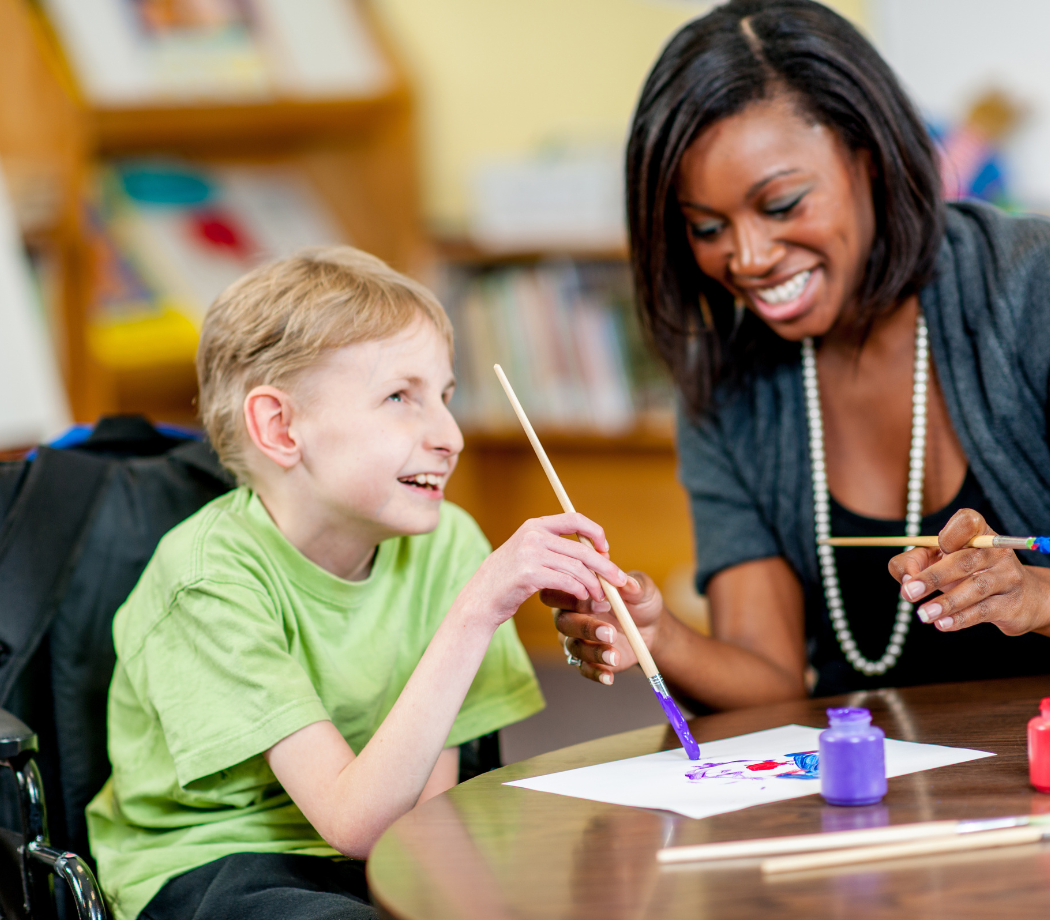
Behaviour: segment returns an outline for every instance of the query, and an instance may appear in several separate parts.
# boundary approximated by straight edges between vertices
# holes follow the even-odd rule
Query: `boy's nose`
[[[451,455],[456,455],[463,451],[464,443],[463,436],[455,419],[448,407],[443,402],[435,412],[428,434],[426,445],[428,449]]]

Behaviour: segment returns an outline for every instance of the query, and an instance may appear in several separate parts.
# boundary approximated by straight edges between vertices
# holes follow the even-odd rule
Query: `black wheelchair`
[[[50,844],[43,784],[35,759],[38,748],[38,737],[21,720],[0,708],[0,765],[11,769],[17,785],[22,832],[18,833],[0,827],[0,908],[7,920],[57,920],[54,880],[55,875],[66,884],[79,920],[105,920],[108,916],[100,889],[86,860],[71,851],[53,848]]]

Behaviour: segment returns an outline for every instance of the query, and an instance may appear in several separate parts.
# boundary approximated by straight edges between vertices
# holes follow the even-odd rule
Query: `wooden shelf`
[[[625,262],[629,256],[626,248],[575,248],[553,247],[546,249],[492,249],[483,247],[471,239],[446,237],[434,240],[436,255],[449,264],[460,266],[474,266],[485,268],[516,264],[528,264],[551,259],[570,259],[576,261],[605,262]]]
[[[674,452],[675,446],[673,424],[669,421],[665,424],[641,427],[631,431],[615,435],[592,432],[578,432],[561,429],[550,429],[538,431],[538,435],[545,448],[562,452],[583,453],[605,453],[612,451],[627,453],[659,453]],[[464,430],[464,438],[469,448],[483,450],[533,450],[522,429],[507,428],[498,430]]]
[[[161,105],[139,108],[100,108],[89,113],[88,124],[98,154],[109,155],[141,151],[163,150],[184,153],[220,150],[226,154],[238,151],[250,153],[263,143],[271,152],[276,147],[292,146],[298,148],[312,143],[352,138],[371,128],[379,121],[409,105],[409,96],[404,86],[375,97],[325,101],[279,101],[241,104]]]

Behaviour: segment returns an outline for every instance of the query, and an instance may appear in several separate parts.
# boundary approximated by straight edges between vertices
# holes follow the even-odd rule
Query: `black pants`
[[[169,880],[140,913],[139,920],[324,920],[376,920],[379,914],[370,906],[363,862],[292,854],[240,853],[224,857]]]

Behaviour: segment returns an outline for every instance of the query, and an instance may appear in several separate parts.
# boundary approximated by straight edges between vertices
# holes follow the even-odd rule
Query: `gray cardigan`
[[[929,329],[932,356],[953,425],[973,472],[1008,533],[1022,536],[1050,534],[1050,449],[1047,442],[1047,408],[1050,373],[1050,221],[1011,217],[987,205],[967,203],[949,206],[946,233],[939,252],[934,279],[919,296]],[[712,408],[698,425],[679,415],[678,436],[679,475],[690,496],[697,548],[697,583],[701,592],[717,571],[754,559],[783,555],[801,579],[810,611],[820,589],[814,533],[813,506],[800,364],[793,360],[752,376],[746,384],[721,383]],[[1024,561],[1050,564],[1050,557],[1032,555]]]

